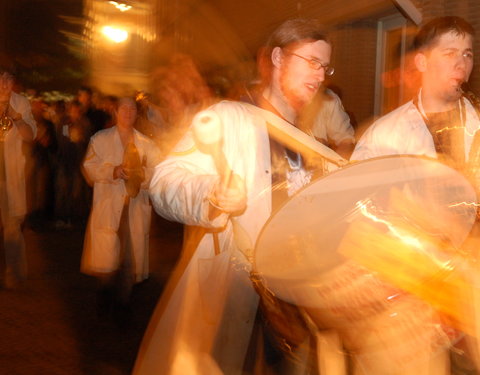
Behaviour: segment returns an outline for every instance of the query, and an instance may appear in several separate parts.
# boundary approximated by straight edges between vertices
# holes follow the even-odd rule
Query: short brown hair
[[[325,28],[315,19],[298,18],[285,21],[271,34],[266,43],[265,47],[261,48],[257,57],[257,62],[261,80],[264,85],[270,81],[272,69],[271,55],[275,47],[283,48],[294,48],[296,45],[308,42],[314,42],[322,40],[332,45]]]
[[[471,24],[462,18],[455,16],[445,16],[432,19],[420,29],[415,38],[413,44],[415,50],[417,51],[427,49],[433,47],[437,41],[439,37],[447,33],[452,32],[462,36],[469,35],[474,36],[475,31]]]
[[[323,40],[330,44],[326,31],[318,21],[314,19],[302,19],[294,19],[288,20],[281,24],[270,36],[266,44],[266,49],[272,49],[276,47],[284,48],[293,44],[302,42]]]

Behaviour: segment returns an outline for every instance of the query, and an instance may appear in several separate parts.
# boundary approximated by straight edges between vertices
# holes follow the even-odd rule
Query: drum
[[[463,268],[468,261],[460,248],[470,232],[476,217],[476,196],[474,188],[460,173],[435,160],[414,156],[395,156],[373,159],[353,164],[317,180],[300,191],[276,211],[262,229],[255,247],[254,268],[267,289],[280,299],[304,308],[319,327],[333,328],[341,332],[345,345],[355,354],[367,373],[388,373],[387,369],[427,357],[438,348],[447,346],[456,336],[456,331],[448,327],[465,328],[470,322],[463,321],[468,304],[469,280],[464,277]]]

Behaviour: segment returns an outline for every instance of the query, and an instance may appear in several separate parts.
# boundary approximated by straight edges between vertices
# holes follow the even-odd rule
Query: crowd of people
[[[471,363],[479,362],[475,331],[461,332],[466,322],[453,322],[427,300],[386,281],[375,271],[349,260],[328,270],[331,277],[356,284],[358,296],[374,290],[388,291],[380,300],[366,299],[354,316],[326,302],[323,311],[286,302],[270,291],[264,277],[255,270],[255,246],[267,223],[306,187],[349,163],[385,156],[414,155],[434,159],[463,175],[477,188],[477,131],[480,127],[479,106],[464,95],[463,87],[473,68],[473,27],[459,17],[440,17],[424,25],[415,38],[413,53],[415,65],[421,76],[421,89],[409,102],[376,121],[356,143],[353,128],[338,96],[324,85],[327,77],[335,72],[330,63],[333,45],[325,29],[314,19],[295,19],[284,22],[270,35],[259,57],[260,83],[235,101],[216,99],[189,57],[180,54],[153,73],[154,100],[141,91],[130,97],[106,96],[96,105],[91,88],[81,87],[72,102],[46,103],[36,97],[29,101],[14,91],[14,69],[1,67],[0,106],[0,195],[6,265],[5,286],[12,287],[27,276],[22,224],[27,217],[33,225],[49,220],[58,229],[67,229],[77,222],[86,223],[85,244],[80,271],[98,278],[98,313],[127,310],[133,285],[148,278],[149,233],[152,209],[164,218],[185,224],[184,248],[179,262],[154,313],[138,355],[133,375],[176,374],[321,374],[426,375],[450,373],[449,350],[457,344]],[[297,293],[315,298],[315,288],[328,290],[333,300],[335,288],[319,277]],[[299,260],[308,241],[291,234],[285,246],[296,243]],[[423,229],[426,235],[447,237],[444,242],[456,242],[445,233],[429,233],[436,228]],[[392,336],[415,332],[400,344]],[[359,219],[354,211],[344,221],[350,225]],[[393,219],[410,214],[404,209],[399,215],[391,207]],[[461,266],[468,278],[473,269],[468,264]],[[409,197],[416,195],[406,187],[401,193]]]

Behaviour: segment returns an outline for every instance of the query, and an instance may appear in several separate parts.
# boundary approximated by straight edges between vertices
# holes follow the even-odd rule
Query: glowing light
[[[458,129],[465,129],[465,127],[463,126],[458,126],[448,127],[448,126],[446,127],[438,130],[435,132],[439,134],[445,131],[453,130]],[[472,134],[468,133],[471,135],[474,135]]]
[[[126,4],[120,3],[118,3],[114,1],[110,1],[108,2],[116,7],[114,8],[116,8],[122,12],[124,12],[129,10],[133,7],[131,6]]]
[[[125,30],[108,26],[106,26],[102,28],[102,32],[105,36],[111,40],[116,43],[120,43],[125,41],[128,37],[128,32]]]
[[[368,211],[367,204],[366,202],[357,202],[357,206],[360,210],[360,211],[364,216],[369,218],[376,222],[382,223],[386,225],[392,234],[398,238],[403,242],[410,245],[420,249],[422,248],[422,244],[417,238],[401,234],[391,223],[385,220],[381,219],[377,217],[373,214]]]
[[[461,206],[467,206],[476,207],[480,207],[480,204],[473,202],[461,202],[453,204],[452,204],[448,206],[449,208]]]
[[[430,251],[424,247],[422,242],[418,238],[403,234],[390,222],[386,220],[379,218],[372,213],[368,211],[368,204],[372,205],[372,201],[362,202],[360,201],[355,204],[360,211],[365,217],[369,218],[375,222],[381,223],[387,226],[391,234],[398,238],[402,242],[417,249],[419,252],[424,254],[430,259],[439,267],[443,270],[451,271],[455,267],[452,265],[450,260],[443,261],[432,256]]]

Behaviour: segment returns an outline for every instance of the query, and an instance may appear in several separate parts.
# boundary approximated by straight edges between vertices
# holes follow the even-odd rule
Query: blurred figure
[[[268,45],[271,67],[267,83],[258,104],[261,108],[244,103],[223,101],[196,115],[189,131],[177,145],[171,156],[157,167],[150,186],[150,195],[156,212],[168,219],[186,224],[184,251],[179,266],[166,289],[151,322],[138,356],[134,375],[161,374],[243,374],[244,369],[252,371],[252,363],[245,363],[258,305],[258,297],[249,278],[253,245],[258,234],[271,212],[312,178],[313,171],[307,168],[299,149],[288,148],[286,144],[269,137],[266,127],[271,120],[296,125],[299,112],[312,100],[328,74],[333,73],[330,67],[331,45],[322,28],[315,20],[298,19],[285,22],[270,37]],[[274,361],[256,370],[266,374],[269,366],[280,366],[278,355]],[[293,331],[299,328],[293,324],[286,329]],[[262,349],[251,351],[261,357]],[[279,343],[298,345],[282,339]],[[306,339],[302,331],[301,340]]]
[[[212,94],[210,89],[201,75],[191,57],[183,54],[175,54],[167,65],[156,69],[153,74],[153,78],[152,89],[154,101],[158,103],[157,111],[163,121],[163,127],[161,137],[157,140],[163,152],[167,153],[186,131],[191,122],[192,117],[200,110],[211,104],[213,100]],[[156,121],[151,118],[151,121]]]
[[[479,151],[472,148],[472,140],[480,125],[480,119],[472,103],[463,95],[462,86],[469,79],[473,66],[473,48],[474,28],[460,17],[447,16],[434,19],[424,25],[415,37],[413,57],[415,65],[421,76],[421,88],[412,100],[379,119],[368,129],[359,141],[352,155],[351,160],[362,160],[387,155],[417,155],[435,158],[460,171],[469,174],[468,161],[471,155],[478,155]],[[420,373],[425,374],[441,374],[448,373],[448,362],[447,353],[449,342],[438,348],[435,354],[432,348],[423,351],[421,347],[414,348],[418,353],[423,352],[423,358],[419,356],[418,364],[427,363],[430,359],[439,365],[421,371],[413,365],[406,364],[398,374]],[[432,320],[419,320],[411,324],[418,331],[425,330],[428,325],[432,326]],[[432,346],[442,333],[431,327],[431,342]],[[392,348],[385,356],[399,356],[400,348]],[[376,339],[379,344],[385,337],[381,331]],[[422,311],[427,311],[430,307],[425,305]],[[385,369],[385,373],[394,373]]]
[[[122,313],[128,312],[130,295],[133,284],[147,279],[149,274],[148,250],[151,215],[151,207],[148,195],[148,188],[154,167],[159,161],[159,151],[152,141],[134,129],[137,113],[136,102],[131,98],[120,98],[116,115],[116,126],[96,133],[91,139],[83,165],[85,176],[94,187],[94,197],[86,234],[81,266],[82,272],[98,277],[101,286],[98,296],[98,314],[106,314],[114,310],[118,313],[117,317],[123,318]]]
[[[149,95],[141,91],[138,91],[135,96],[135,100],[137,104],[138,111],[138,115],[135,128],[145,135],[156,142],[156,141],[161,139],[162,133],[166,131],[166,125],[159,108],[150,100]]]
[[[55,184],[55,216],[57,220],[55,224],[57,229],[71,229],[72,225],[75,220],[81,221],[87,217],[90,206],[91,198],[91,189],[85,181],[82,175],[81,168],[81,164],[85,154],[92,131],[93,131],[90,123],[83,111],[81,103],[76,100],[74,100],[68,104],[67,114],[68,113],[67,122],[60,127],[57,136],[58,141],[57,164],[57,170]]]
[[[52,121],[55,126],[55,133],[58,134],[60,130],[59,130],[63,125],[67,123],[67,120],[68,116],[66,112],[66,104],[64,100],[58,100],[53,103],[52,103],[50,108],[51,112],[49,120]]]
[[[26,161],[22,148],[23,142],[31,142],[36,134],[36,124],[32,114],[29,101],[24,97],[14,92],[13,89],[15,80],[13,67],[0,67],[0,114],[1,118],[0,141],[0,206],[3,229],[3,238],[5,257],[5,287],[10,288],[14,287],[27,277],[27,264],[24,239],[22,231],[22,225],[27,211],[25,165]]]
[[[310,131],[317,140],[327,145],[342,156],[348,159],[353,151],[355,144],[355,133],[351,123],[349,115],[346,112],[338,95],[332,89],[326,88],[318,93],[315,99],[304,112],[302,116],[302,128],[306,128],[306,132]]]
[[[328,146],[345,158],[349,158],[355,146],[355,132],[350,119],[342,104],[340,97],[332,90],[327,87],[322,87],[317,93],[312,101],[305,106],[299,114],[299,118],[296,126],[306,133],[313,136],[320,142]],[[261,48],[257,56],[257,61],[258,73],[261,79],[249,87],[244,87],[244,93],[240,96],[241,100],[251,103],[257,103],[268,79],[270,68],[268,52],[265,48]]]
[[[108,121],[108,116],[103,110],[96,108],[93,102],[93,92],[91,88],[87,86],[83,86],[79,88],[77,95],[77,99],[81,106],[83,112],[88,119],[91,124],[92,128],[92,134],[93,134],[100,130],[105,128],[105,126]]]
[[[43,100],[36,98],[31,101],[32,112],[37,125],[37,135],[32,144],[30,156],[31,157],[32,171],[29,175],[30,187],[30,213],[29,218],[30,224],[36,226],[44,224],[48,220],[53,218],[55,202],[54,199],[54,177],[55,159],[57,148],[57,143],[55,125],[45,117],[47,105]]]
[[[113,95],[107,95],[102,98],[102,100],[101,109],[105,112],[107,116],[107,120],[104,126],[104,128],[109,128],[114,126],[116,122],[115,114],[118,104],[118,97]]]

